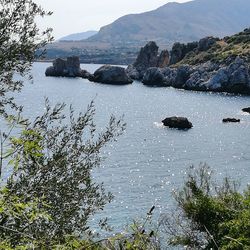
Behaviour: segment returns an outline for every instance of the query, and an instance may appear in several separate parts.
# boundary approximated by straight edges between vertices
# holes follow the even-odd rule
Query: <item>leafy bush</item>
[[[12,213],[0,213],[0,220],[2,226],[6,229],[4,234],[14,247],[22,240],[22,235],[29,235],[31,239],[46,242],[49,246],[50,242],[66,242],[65,237],[72,235],[79,239],[89,229],[87,224],[90,217],[97,211],[103,208],[105,204],[111,201],[112,197],[111,193],[106,194],[102,184],[95,183],[91,175],[93,168],[98,167],[101,161],[100,150],[109,142],[121,134],[124,129],[125,124],[111,116],[109,124],[106,129],[100,135],[96,134],[96,128],[93,122],[94,110],[93,102],[91,103],[86,112],[75,117],[73,110],[71,108],[69,118],[62,113],[64,105],[57,105],[52,109],[47,100],[45,113],[41,116],[37,117],[33,123],[28,123],[22,131],[20,137],[10,137],[10,148],[8,151],[10,162],[13,166],[13,170],[5,185],[4,189],[8,190],[8,197],[0,196],[0,200],[4,200],[15,197],[19,198],[19,204],[27,208],[27,204],[32,204],[36,208],[47,216],[47,221],[39,214],[38,219],[34,221],[29,220],[29,223],[19,218],[16,220]],[[23,217],[25,211],[20,210],[20,216]],[[13,230],[18,231],[20,234],[13,235]]]
[[[205,165],[197,170],[191,169],[183,188],[175,194],[175,198],[179,210],[179,214],[175,216],[175,220],[165,219],[163,222],[166,231],[171,237],[170,244],[187,246],[191,249],[211,249],[234,250],[245,250],[250,248],[250,186],[241,194],[238,190],[238,186],[235,182],[231,181],[226,177],[220,185],[212,180],[212,173],[210,168]]]
[[[57,246],[75,249],[89,241],[86,235],[91,231],[88,227],[88,221],[95,212],[103,208],[105,204],[111,201],[113,195],[105,192],[102,183],[96,183],[92,177],[92,170],[100,165],[100,151],[109,141],[113,140],[123,132],[125,124],[121,120],[111,117],[109,124],[99,134],[93,121],[95,112],[93,101],[89,106],[86,112],[76,115],[71,107],[69,116],[65,116],[65,104],[59,104],[52,108],[46,100],[45,113],[37,117],[34,122],[21,118],[22,108],[17,106],[11,94],[15,91],[20,91],[23,85],[23,78],[32,79],[30,72],[32,63],[36,56],[36,51],[51,41],[50,29],[40,32],[35,22],[36,18],[52,14],[45,11],[31,0],[0,0],[0,100],[0,119],[9,123],[9,130],[0,132],[0,176],[1,180],[0,191],[0,249],[52,249]],[[10,169],[10,164],[12,168],[8,176],[7,181],[2,179],[6,171]],[[10,110],[15,115],[9,115]],[[16,136],[12,136],[14,130]]]

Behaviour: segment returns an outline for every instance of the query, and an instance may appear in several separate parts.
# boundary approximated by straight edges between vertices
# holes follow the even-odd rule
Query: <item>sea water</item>
[[[92,219],[108,216],[110,225],[117,228],[130,223],[132,219],[144,216],[152,206],[156,205],[156,213],[166,213],[174,206],[172,191],[181,187],[185,178],[188,167],[192,165],[197,166],[201,163],[207,163],[214,171],[216,178],[220,180],[227,176],[241,182],[243,189],[250,181],[250,115],[242,112],[242,108],[250,106],[250,97],[244,96],[219,93],[207,93],[181,90],[170,88],[161,88],[147,87],[136,81],[132,84],[123,86],[116,86],[90,82],[86,79],[76,78],[63,78],[45,77],[45,68],[51,65],[47,63],[35,63],[33,68],[34,84],[27,83],[21,93],[17,95],[17,101],[24,106],[24,111],[27,116],[32,118],[42,113],[44,109],[44,98],[48,97],[52,104],[63,102],[67,104],[72,104],[75,110],[84,112],[89,103],[94,99],[96,110],[95,122],[98,128],[105,128],[112,113],[117,117],[124,115],[124,120],[127,124],[125,133],[101,152],[104,157],[101,167],[93,171],[93,176],[97,182],[103,182],[107,191],[111,191],[114,196],[113,202],[107,205],[102,213]],[[187,131],[182,131],[163,127],[160,121],[169,116],[186,116],[193,124],[193,128]],[[242,119],[240,123],[222,124],[222,118],[233,117]],[[101,65],[81,65],[81,67],[92,72]]]

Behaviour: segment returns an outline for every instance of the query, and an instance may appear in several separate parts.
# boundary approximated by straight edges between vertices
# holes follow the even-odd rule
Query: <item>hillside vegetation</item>
[[[226,60],[239,56],[243,58],[248,62],[250,62],[250,27],[241,32],[232,36],[228,36],[222,39],[218,39],[208,50],[204,51],[200,51],[196,48],[188,52],[181,61],[177,63],[177,65],[186,64],[192,64],[192,65],[205,62],[209,60],[219,63],[226,62]]]

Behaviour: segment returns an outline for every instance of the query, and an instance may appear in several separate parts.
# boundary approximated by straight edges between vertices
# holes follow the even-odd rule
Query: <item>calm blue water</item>
[[[187,167],[193,164],[197,166],[200,162],[206,162],[214,169],[218,178],[230,176],[244,184],[250,183],[250,116],[241,112],[241,108],[250,106],[250,97],[203,93],[179,90],[168,88],[154,88],[146,87],[138,82],[125,86],[112,86],[94,83],[82,79],[46,78],[44,74],[46,67],[50,65],[46,63],[35,63],[33,71],[34,79],[34,84],[27,84],[17,100],[25,106],[25,113],[31,117],[40,114],[44,106],[44,96],[49,97],[52,103],[65,102],[74,106],[76,110],[83,111],[93,98],[94,98],[97,111],[96,122],[100,127],[104,127],[112,114],[119,116],[124,114],[127,125],[126,131],[116,142],[105,149],[104,154],[107,158],[103,163],[100,169],[95,170],[93,174],[98,181],[105,183],[105,187],[115,195],[114,201],[108,205],[102,215],[109,217],[111,226],[118,227],[127,223],[133,218],[145,215],[152,205],[156,205],[158,212],[167,212],[173,202],[171,194],[172,190],[179,187],[183,181]],[[162,127],[160,121],[166,117],[175,115],[188,117],[195,127],[188,131],[179,131]],[[236,117],[242,119],[241,124],[224,124],[220,121],[226,117]],[[81,67],[93,72],[99,65],[83,65]]]

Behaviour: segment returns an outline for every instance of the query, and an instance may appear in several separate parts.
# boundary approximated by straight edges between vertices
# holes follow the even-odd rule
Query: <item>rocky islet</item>
[[[186,117],[178,117],[174,116],[172,117],[168,117],[163,120],[162,121],[163,125],[168,127],[170,128],[174,128],[182,130],[185,130],[190,129],[194,126],[193,125]]]
[[[144,85],[172,87],[189,90],[204,91],[222,92],[246,94],[250,95],[250,29],[245,29],[244,31],[231,37],[226,37],[222,39],[211,37],[204,38],[199,41],[185,44],[177,43],[174,44],[170,53],[166,50],[160,51],[156,43],[152,41],[146,44],[139,52],[137,58],[133,64],[129,65],[126,69],[117,66],[105,65],[98,69],[92,74],[80,68],[80,62],[78,57],[69,57],[65,60],[59,58],[54,61],[52,67],[47,68],[45,75],[50,76],[80,77],[89,79],[91,81],[110,84],[130,84],[134,80],[142,81]],[[238,49],[241,45],[243,49],[241,52],[233,50],[234,46]]]
[[[89,81],[102,83],[109,84],[118,85],[129,84],[133,82],[133,81],[128,75],[123,67],[107,65],[102,66],[98,69],[92,74],[87,71],[80,68],[80,64],[79,57],[73,56],[74,57],[69,57],[65,60],[60,58],[58,58],[53,61],[53,66],[48,67],[45,72],[45,75],[49,77],[79,77],[88,79]]]
[[[66,60],[59,58],[55,59],[53,62],[53,66],[48,67],[45,72],[45,75],[49,77],[77,77],[88,78],[90,77],[90,73],[80,68],[80,62],[79,57],[73,56],[71,57],[67,57],[67,59]]]
[[[174,44],[170,53],[166,51],[162,51],[159,57],[158,47],[155,42],[150,42],[140,50],[139,54],[134,64],[128,66],[127,71],[128,75],[133,79],[141,81],[146,85],[180,88],[188,90],[205,91],[222,92],[246,94],[250,95],[250,29],[245,29],[244,31],[234,36],[221,39],[210,37],[203,38],[199,41],[186,44],[176,43]],[[160,61],[165,63],[159,64]],[[239,50],[242,46],[243,50]]]

